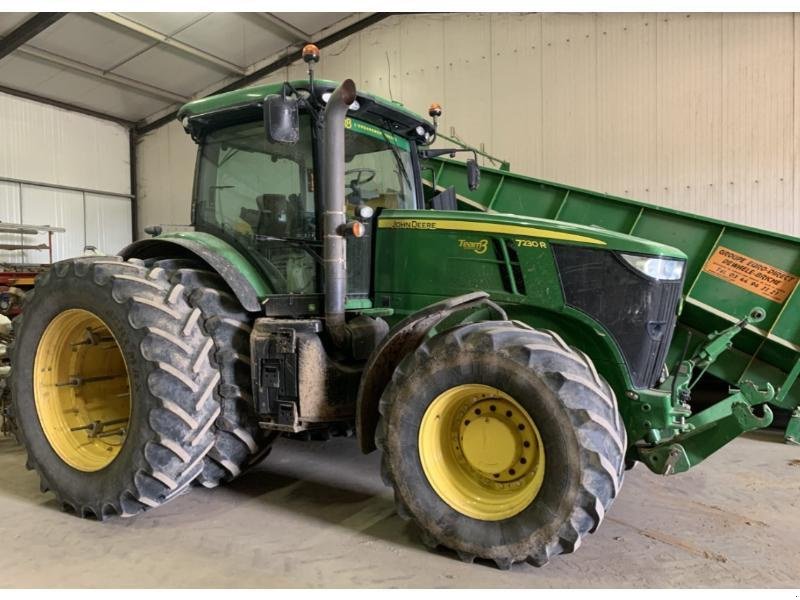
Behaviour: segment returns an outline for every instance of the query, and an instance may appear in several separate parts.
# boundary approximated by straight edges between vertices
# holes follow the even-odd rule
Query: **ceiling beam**
[[[130,78],[100,69],[84,63],[72,60],[32,46],[25,46],[18,49],[17,54],[30,57],[108,82],[115,85],[128,88],[134,91],[174,103],[183,103],[190,99],[185,96]]]
[[[285,21],[279,17],[272,13],[266,12],[257,12],[255,14],[279,30],[283,33],[288,35],[290,40],[301,42],[306,42],[310,41],[310,34]]]
[[[70,111],[117,123],[130,129],[134,127],[134,123],[126,119],[73,104],[16,89],[0,86],[0,93],[2,93]]]
[[[59,20],[64,17],[67,13],[37,13],[33,16],[14,29],[0,40],[0,59],[10,54],[27,42]]]
[[[238,89],[255,82],[280,69],[302,59],[302,51],[300,49],[286,53],[282,57],[267,65],[251,72],[245,76],[212,92],[212,94],[217,94]],[[354,23],[318,40],[313,43],[320,49],[329,46],[381,21],[395,14],[390,12],[376,12]]]
[[[242,76],[246,71],[241,67],[230,62],[187,44],[115,13],[102,12],[95,14],[122,27],[140,34],[202,61],[208,64],[213,65],[226,71],[232,73]]]
[[[247,75],[237,80],[211,92],[206,95],[214,95],[241,88],[261,79],[276,71],[302,59],[301,49],[285,54],[280,58],[265,66],[252,71]],[[374,13],[367,17],[314,42],[320,49],[331,45],[395,14],[390,12]],[[151,122],[140,122],[136,128],[138,134],[143,135],[173,121],[177,118],[177,110],[171,112]]]

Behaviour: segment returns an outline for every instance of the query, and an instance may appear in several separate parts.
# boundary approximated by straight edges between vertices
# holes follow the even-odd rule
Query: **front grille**
[[[567,305],[586,313],[605,327],[619,347],[631,374],[631,378],[635,386],[641,388],[653,387],[660,376],[677,318],[677,307],[681,294],[683,281],[659,281],[649,278],[637,271],[612,251],[581,247],[552,245],[560,277],[562,290]]]

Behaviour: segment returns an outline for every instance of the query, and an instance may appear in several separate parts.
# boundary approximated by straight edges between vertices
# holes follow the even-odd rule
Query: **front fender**
[[[376,449],[374,439],[379,416],[379,401],[395,370],[404,357],[417,348],[431,329],[455,313],[484,307],[492,310],[504,320],[506,316],[504,310],[489,299],[489,293],[478,291],[446,299],[424,308],[410,315],[396,325],[371,355],[364,370],[359,388],[357,399],[356,430],[362,452],[368,453]]]
[[[199,258],[223,278],[244,308],[251,312],[260,312],[262,308],[262,301],[272,290],[268,283],[248,260],[234,247],[213,235],[200,232],[176,232],[137,241],[124,248],[119,254],[125,259],[134,258],[144,259],[153,258],[194,257]]]

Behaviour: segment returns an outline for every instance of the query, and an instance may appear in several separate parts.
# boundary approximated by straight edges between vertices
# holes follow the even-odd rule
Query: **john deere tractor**
[[[621,488],[625,469],[640,461],[663,475],[686,470],[743,432],[769,423],[769,409],[754,411],[773,392],[746,386],[701,414],[692,416],[689,391],[694,369],[706,367],[742,328],[761,317],[757,309],[686,357],[671,375],[664,365],[680,305],[686,255],[675,248],[600,228],[507,214],[461,210],[454,191],[423,186],[427,160],[458,149],[433,150],[439,106],[431,107],[432,123],[391,101],[357,91],[354,83],[310,79],[238,90],[188,103],[178,117],[198,147],[190,232],[162,232],[158,226],[115,256],[62,260],[41,276],[16,325],[12,381],[14,409],[29,463],[62,506],[84,517],[130,516],[161,505],[197,484],[211,487],[230,480],[267,455],[276,436],[313,437],[355,434],[364,453],[380,449],[382,478],[393,488],[398,515],[415,522],[426,545],[451,547],[462,560],[487,559],[506,569],[519,560],[542,566],[554,555],[571,552],[599,526]],[[480,185],[476,161],[467,161],[470,189]],[[319,55],[309,47],[304,55],[311,66]]]

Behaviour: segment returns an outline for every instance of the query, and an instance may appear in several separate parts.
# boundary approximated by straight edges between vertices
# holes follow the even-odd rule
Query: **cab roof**
[[[179,109],[177,117],[193,135],[224,125],[251,119],[261,119],[262,102],[266,96],[281,93],[284,82],[248,87],[189,102]],[[348,110],[348,115],[384,129],[390,129],[394,134],[426,144],[426,134],[433,135],[434,129],[432,123],[405,107],[401,103],[360,91],[357,94],[358,108]],[[318,101],[323,105],[322,96],[327,92],[332,92],[340,83],[328,80],[314,80],[314,93]],[[308,80],[296,80],[287,83],[299,91],[310,91],[310,84]],[[422,135],[417,129],[421,126]]]

